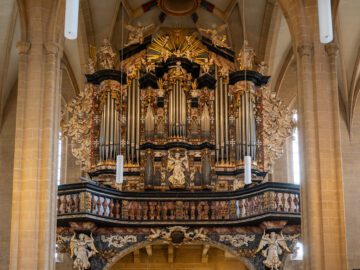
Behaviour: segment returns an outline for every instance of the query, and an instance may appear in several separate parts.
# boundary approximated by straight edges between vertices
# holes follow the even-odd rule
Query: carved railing
[[[78,183],[59,186],[57,201],[58,224],[65,224],[71,221],[89,221],[105,223],[110,225],[123,224],[145,225],[154,224],[164,225],[183,224],[191,225],[222,224],[244,224],[272,220],[286,220],[290,223],[300,224],[300,200],[299,187],[293,184],[268,182],[252,187],[230,192],[212,192],[208,191],[188,192],[169,191],[165,192],[122,192],[88,183]]]

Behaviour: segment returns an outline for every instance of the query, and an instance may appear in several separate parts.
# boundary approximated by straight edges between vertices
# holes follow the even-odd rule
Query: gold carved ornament
[[[261,112],[263,120],[263,131],[262,129],[265,168],[271,169],[274,163],[274,161],[282,156],[284,150],[283,147],[286,139],[291,136],[295,127],[295,124],[292,118],[292,115],[289,109],[276,97],[275,93],[271,91],[268,87],[263,87],[262,90],[262,112]]]
[[[151,44],[148,49],[147,56],[148,61],[151,62],[156,63],[164,61],[165,62],[171,57],[179,57],[186,58],[192,62],[200,64],[204,63],[205,59],[207,59],[207,51],[202,44],[200,40],[196,38],[194,34],[186,34],[180,30],[174,30],[167,34],[162,35],[158,35]]]
[[[95,86],[91,84],[86,84],[84,89],[80,92],[78,96],[73,99],[70,103],[66,105],[65,110],[62,117],[61,123],[61,127],[63,135],[71,139],[71,150],[73,155],[77,160],[77,164],[83,168],[81,169],[86,169],[90,167],[91,147],[91,134],[93,111],[93,94],[95,90]]]

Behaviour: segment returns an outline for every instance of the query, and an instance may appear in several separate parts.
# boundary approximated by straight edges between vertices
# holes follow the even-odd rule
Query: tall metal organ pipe
[[[173,84],[172,91],[168,94],[170,95],[169,100],[170,100],[169,109],[169,136],[178,138],[186,136],[186,97],[184,91],[183,92],[179,79]]]
[[[138,164],[140,156],[139,152],[140,150],[140,90],[138,76],[136,78],[132,78],[130,84],[128,85],[127,102],[127,106],[126,137],[126,152],[125,150],[126,155],[125,159],[128,164]]]
[[[238,110],[237,108],[238,114],[236,118],[236,126],[237,130],[236,135],[236,153],[237,161],[243,161],[244,156],[251,156],[254,161],[256,160],[256,147],[257,149],[256,140],[256,124],[255,120],[254,107],[252,99],[252,90],[253,92],[252,86],[247,86],[251,89],[243,89],[241,86],[238,91]]]
[[[121,90],[121,85],[116,81],[110,81],[108,80],[101,83],[100,87],[102,94],[102,105],[101,114],[100,133],[100,137],[99,154],[101,163],[111,161],[115,162],[116,157],[119,153],[120,137],[120,115],[116,107],[116,92]]]
[[[216,77],[215,102],[215,108],[216,134],[215,138],[216,142],[216,162],[221,164],[225,164],[230,163],[229,142],[229,122],[228,124],[229,119],[228,115],[229,111],[228,85],[225,77],[221,75],[219,76],[217,71],[219,67],[215,66]]]

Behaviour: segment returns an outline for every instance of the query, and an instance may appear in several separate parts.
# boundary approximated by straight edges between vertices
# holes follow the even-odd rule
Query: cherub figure
[[[218,47],[230,48],[226,41],[226,36],[225,34],[221,34],[227,27],[226,23],[217,27],[214,25],[209,29],[199,28],[199,31],[203,33],[204,34],[209,35],[210,38],[213,44],[214,45]]]
[[[263,262],[264,265],[272,270],[278,270],[281,266],[282,264],[280,258],[279,260],[279,255],[282,255],[284,249],[287,252],[291,253],[291,251],[288,247],[285,240],[285,239],[281,232],[279,236],[275,232],[271,232],[269,236],[269,234],[265,234],[265,230],[256,253],[262,251],[262,255],[266,258]]]
[[[128,25],[124,26],[130,31],[128,43],[125,44],[125,47],[136,44],[142,44],[144,40],[144,36],[145,32],[153,28],[154,24],[149,24],[151,25],[143,26],[139,21],[137,25],[137,26]]]
[[[79,234],[79,239],[76,239],[76,235],[75,232],[70,241],[70,244],[71,258],[75,257],[73,264],[73,268],[79,270],[81,270],[90,269],[91,265],[89,261],[89,257],[90,258],[98,252],[94,244],[94,240],[92,235],[92,233],[90,237],[83,233]]]
[[[204,74],[208,74],[210,70],[210,68],[213,64],[213,62],[214,62],[212,58],[208,59],[210,58],[206,58],[205,57],[204,62],[202,65],[202,69]]]

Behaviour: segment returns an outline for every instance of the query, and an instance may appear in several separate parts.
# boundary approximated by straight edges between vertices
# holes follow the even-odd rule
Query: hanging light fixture
[[[331,12],[331,0],[318,0],[318,12],[319,22],[320,42],[323,43],[328,43],[332,41],[333,39],[332,15]]]
[[[65,38],[72,40],[77,39],[78,25],[79,3],[79,0],[66,0],[65,21],[65,25],[64,34]]]

